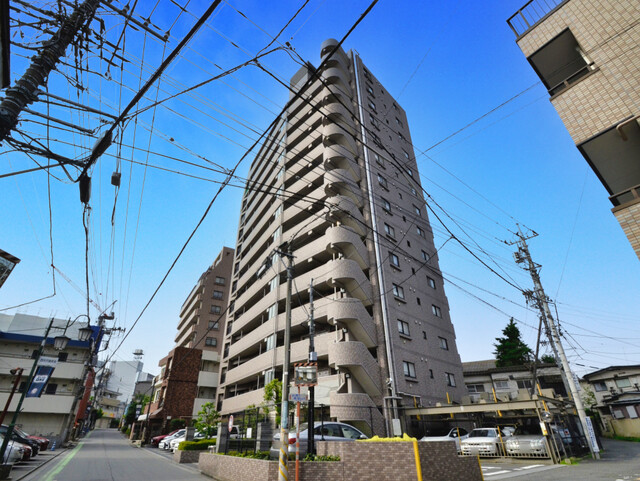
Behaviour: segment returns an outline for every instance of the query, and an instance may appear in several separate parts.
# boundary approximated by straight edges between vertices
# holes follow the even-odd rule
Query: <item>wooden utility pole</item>
[[[56,34],[51,38],[33,58],[31,64],[22,77],[18,80],[14,86],[7,89],[5,97],[0,104],[0,142],[4,141],[17,124],[19,116],[27,105],[37,100],[38,90],[46,85],[49,75],[63,56],[67,48],[85,24],[93,18],[100,3],[100,0],[85,0],[82,4],[78,5],[71,15],[65,18]]]

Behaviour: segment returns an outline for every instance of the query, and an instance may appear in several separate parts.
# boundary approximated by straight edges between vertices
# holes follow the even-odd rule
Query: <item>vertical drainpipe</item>
[[[382,318],[385,335],[385,345],[387,360],[387,366],[390,380],[391,400],[391,405],[393,409],[393,417],[397,417],[396,412],[396,406],[397,388],[396,383],[395,368],[389,323],[387,301],[385,294],[384,281],[384,276],[382,266],[382,261],[377,224],[377,219],[375,213],[371,174],[368,152],[365,141],[366,139],[365,123],[361,93],[358,74],[358,63],[361,62],[358,55],[354,52],[354,71],[360,119],[361,133],[362,137],[366,176],[367,176],[368,198],[372,222],[373,238],[376,260],[376,268],[378,273],[379,283],[379,291],[382,308]],[[385,410],[385,417],[387,417],[387,425],[388,435],[392,435],[392,430]]]

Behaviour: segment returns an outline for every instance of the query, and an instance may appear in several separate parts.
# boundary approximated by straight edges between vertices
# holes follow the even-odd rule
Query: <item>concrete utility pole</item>
[[[309,388],[308,432],[308,454],[315,455],[315,442],[314,435],[315,413],[315,385],[310,385]],[[310,312],[309,317],[309,362],[317,362],[317,354],[315,351],[314,339],[315,333],[314,314],[313,297],[313,279],[310,280],[309,301],[309,308]]]
[[[592,456],[596,459],[600,459],[598,447],[593,445],[585,410],[581,399],[562,344],[558,330],[548,304],[549,299],[546,295],[539,276],[539,265],[533,262],[525,237],[519,229],[518,234],[518,251],[513,254],[517,264],[526,263],[525,270],[529,271],[534,285],[534,291],[524,291],[525,298],[537,305],[540,311],[541,318],[545,326],[549,340],[557,359],[561,364],[561,371],[564,383],[568,387],[574,402],[583,430],[584,435],[587,440]],[[528,238],[535,237],[536,233]]]
[[[50,73],[64,55],[67,48],[84,25],[93,18],[97,9],[100,4],[100,0],[86,0],[82,4],[78,5],[70,16],[64,19],[60,28],[56,33],[33,58],[31,64],[22,77],[14,86],[7,89],[5,98],[0,104],[0,143],[4,140],[15,127],[21,114],[25,107],[37,99],[39,88],[45,86]]]

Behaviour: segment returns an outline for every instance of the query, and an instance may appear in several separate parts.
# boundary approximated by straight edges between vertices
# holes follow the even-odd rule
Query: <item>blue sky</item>
[[[525,1],[497,2],[422,2],[380,1],[346,41],[343,47],[357,50],[366,65],[407,111],[423,186],[433,198],[436,212],[471,248],[489,253],[488,262],[523,288],[532,288],[529,276],[513,263],[511,242],[518,223],[540,234],[529,243],[548,295],[556,301],[567,351],[578,373],[609,365],[639,363],[637,302],[640,264],[610,209],[607,194],[573,144],[541,84],[518,47],[506,21]],[[157,361],[172,348],[181,304],[201,274],[224,245],[234,247],[242,188],[226,187],[145,314],[139,315],[218,188],[217,184],[129,162],[146,163],[220,182],[223,175],[170,160],[162,155],[210,166],[232,167],[289,98],[287,90],[255,66],[247,66],[222,82],[216,81],[196,91],[197,99],[179,97],[126,123],[121,154],[122,185],[118,195],[114,227],[110,222],[116,192],[109,179],[117,168],[115,144],[94,168],[90,223],[90,295],[103,309],[115,301],[116,324],[130,332],[113,359],[131,359],[133,349],[144,349],[146,370],[157,372]],[[223,4],[163,77],[159,90],[154,86],[139,106],[177,91],[176,83],[189,86],[246,61],[267,45],[302,3],[238,1]],[[517,319],[525,340],[534,347],[538,314],[525,308],[523,295],[481,265],[454,242],[447,242],[440,253],[440,265],[446,277],[466,290],[445,283],[462,361],[491,358],[494,339],[512,316]],[[0,221],[0,247],[23,260],[0,291],[0,310],[52,294],[47,174],[39,172],[0,179],[0,200],[4,208]],[[51,178],[54,264],[83,291],[84,287],[84,233],[77,185],[67,182],[59,168],[52,170],[62,181]],[[341,38],[369,3],[311,0],[278,40],[290,42],[300,56],[318,66],[320,45],[325,38]],[[131,91],[104,77],[83,73],[79,78],[86,90],[73,89],[61,74],[51,75],[50,92],[114,113],[132,97]],[[134,90],[162,60],[162,46],[148,36],[129,30],[125,39],[124,84]],[[7,311],[72,318],[86,310],[84,296],[57,274],[56,296]],[[82,156],[95,142],[87,136],[54,130],[51,149],[69,156]],[[265,66],[286,82],[300,66],[281,50],[262,59]],[[168,52],[208,5],[193,1],[172,29]],[[34,167],[34,162],[4,145],[0,174]],[[90,128],[98,127],[97,117],[51,107],[51,115]],[[170,2],[161,0],[151,20],[165,31],[178,14]],[[103,14],[108,38],[114,43],[122,27],[117,16]],[[25,120],[18,129],[32,136],[46,137],[45,126]],[[82,63],[103,74],[107,66],[94,55]],[[13,77],[23,73],[26,60],[17,56],[12,59]],[[433,223],[437,247],[449,239],[441,226]],[[241,186],[252,156],[239,166],[236,184]],[[111,355],[123,337],[114,336],[105,354]],[[137,11],[146,15],[156,2],[144,2]],[[73,68],[62,65],[59,70],[73,77]],[[110,77],[120,79],[120,69],[113,67]],[[139,74],[142,56],[148,69]],[[32,108],[46,113],[43,103]],[[31,55],[16,47],[18,55]]]

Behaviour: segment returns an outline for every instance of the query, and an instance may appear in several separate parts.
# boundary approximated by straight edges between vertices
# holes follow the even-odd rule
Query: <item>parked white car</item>
[[[465,455],[494,456],[499,456],[503,454],[503,441],[513,433],[513,430],[505,428],[502,432],[496,427],[478,428],[472,430],[469,434],[468,438],[461,441],[461,452]]]
[[[24,449],[21,444],[14,441],[9,441],[4,455],[3,464],[13,464],[23,459]],[[0,444],[3,442],[4,438],[1,434],[0,437]]]
[[[168,450],[170,446],[170,442],[175,439],[179,437],[185,436],[186,430],[182,429],[170,436],[168,436],[161,441],[160,442],[158,448]]]
[[[186,440],[186,434],[182,436],[177,438],[172,439],[169,444],[169,448],[173,453],[177,450],[180,443]],[[205,439],[204,438],[204,434],[199,432],[195,432],[193,440]]]
[[[360,439],[368,439],[368,436],[352,426],[344,423],[336,422],[316,422],[314,425],[314,441],[354,441]],[[303,459],[307,453],[308,435],[307,423],[301,425],[299,442],[300,446],[300,455]],[[274,434],[270,452],[270,459],[279,459],[280,437],[280,433]],[[288,453],[289,457],[295,457],[296,445],[296,431],[292,429],[289,433]]]
[[[420,441],[427,442],[447,441],[451,441],[455,443],[456,449],[459,453],[461,449],[461,440],[466,440],[469,436],[468,432],[463,428],[455,427],[452,428],[444,434],[440,435],[427,435],[420,439]]]

